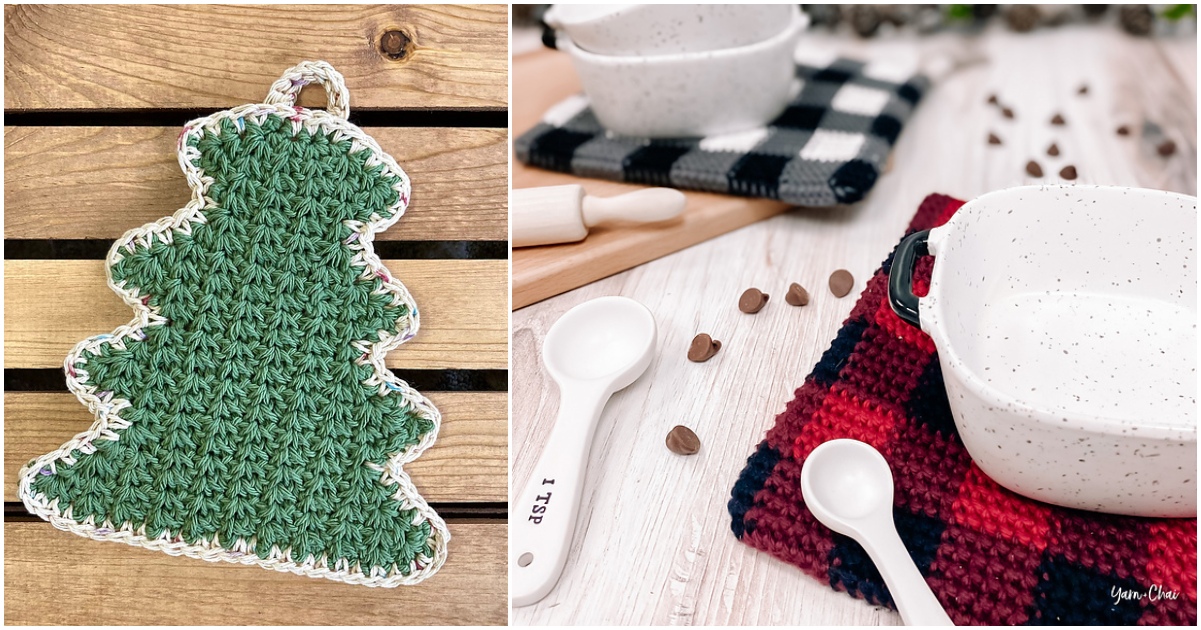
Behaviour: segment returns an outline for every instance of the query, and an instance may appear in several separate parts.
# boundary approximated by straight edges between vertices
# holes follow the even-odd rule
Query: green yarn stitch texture
[[[412,524],[416,510],[403,510],[368,462],[379,465],[419,441],[434,425],[410,410],[400,395],[382,395],[362,382],[373,374],[371,365],[357,365],[353,340],[378,341],[378,330],[393,331],[407,308],[390,306],[392,294],[372,295],[382,281],[361,279],[345,241],[352,235],[344,220],[368,221],[373,213],[383,217],[397,200],[396,179],[365,165],[370,149],[350,154],[350,140],[335,141],[325,132],[293,134],[289,120],[271,114],[259,125],[245,118],[243,131],[230,119],[221,120],[220,132],[189,140],[201,151],[197,166],[215,180],[207,193],[215,206],[204,209],[207,224],[194,224],[191,236],[176,232],[173,243],[137,249],[111,268],[113,280],[139,289],[169,322],[144,329],[148,338],[86,358],[87,382],[133,403],[120,414],[132,423],[115,441],[98,440],[94,454],[73,453],[76,464],[58,463],[56,475],[38,475],[32,489],[71,507],[73,520],[143,525],[152,539],[167,531],[190,544],[216,536],[227,550],[238,538],[255,541],[254,553],[266,559],[274,547],[291,549],[294,562],[328,555],[330,566],[340,558],[363,570],[396,565],[406,576],[418,554],[432,555],[430,521]]]

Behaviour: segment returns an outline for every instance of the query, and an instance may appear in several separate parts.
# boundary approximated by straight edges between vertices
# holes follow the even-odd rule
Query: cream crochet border
[[[404,285],[390,274],[373,250],[374,236],[399,220],[408,205],[411,184],[401,167],[369,136],[348,121],[348,96],[341,75],[325,62],[304,62],[289,70],[273,85],[265,103],[244,105],[187,123],[178,140],[178,158],[192,192],[192,201],[172,215],[126,232],[111,248],[106,260],[107,285],[136,313],[132,321],[108,334],[91,337],[76,344],[64,361],[68,387],[96,417],[92,426],[55,450],[27,464],[19,473],[19,495],[29,511],[63,530],[100,541],[112,541],[209,561],[223,561],[374,587],[390,587],[415,584],[434,574],[445,563],[450,535],[445,523],[420,495],[402,467],[434,444],[440,427],[440,414],[429,400],[392,374],[384,365],[385,354],[413,337],[419,328],[419,315],[414,301]],[[170,245],[176,232],[190,235],[193,224],[205,224],[204,210],[215,205],[205,194],[213,182],[194,163],[201,153],[187,141],[208,131],[218,131],[222,120],[233,120],[241,129],[246,118],[260,123],[271,114],[292,120],[293,132],[325,130],[336,141],[351,139],[351,152],[370,151],[366,166],[383,165],[384,174],[400,178],[394,187],[399,197],[388,219],[373,214],[369,222],[345,221],[353,233],[345,245],[355,253],[351,264],[363,268],[360,279],[381,278],[382,284],[374,293],[393,295],[392,305],[406,304],[409,315],[398,320],[396,332],[379,331],[379,341],[353,341],[354,347],[363,353],[356,363],[372,365],[373,373],[363,384],[378,389],[379,395],[400,394],[415,412],[433,422],[433,429],[407,450],[392,455],[383,466],[368,461],[365,465],[381,474],[380,483],[386,487],[396,485],[399,509],[418,511],[413,523],[431,521],[433,557],[420,556],[410,567],[407,577],[397,568],[371,567],[368,571],[341,558],[331,563],[328,557],[291,558],[291,549],[273,548],[266,559],[253,552],[254,540],[238,539],[227,549],[216,538],[189,544],[167,531],[154,539],[128,521],[117,527],[107,520],[98,525],[91,516],[81,522],[73,519],[70,505],[61,511],[57,501],[32,490],[33,479],[46,467],[53,475],[57,462],[73,464],[72,450],[93,454],[97,440],[119,440],[119,431],[131,425],[119,415],[131,402],[87,383],[86,357],[98,355],[103,344],[124,350],[126,341],[146,339],[143,329],[168,321],[140,297],[138,288],[113,282],[111,268],[138,247],[150,247],[156,238]],[[310,110],[292,105],[302,86],[314,82],[323,84],[329,96],[329,111]]]

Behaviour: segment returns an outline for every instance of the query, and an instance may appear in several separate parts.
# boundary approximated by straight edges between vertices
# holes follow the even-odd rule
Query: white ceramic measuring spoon
[[[814,449],[804,463],[801,476],[802,493],[807,507],[819,521],[834,531],[852,538],[862,545],[883,577],[906,625],[954,625],[928,586],[897,533],[892,516],[894,484],[890,468],[883,456],[870,445],[850,438],[827,441]]]
[[[519,500],[511,506],[509,555],[510,595],[513,606],[528,606],[544,598],[556,584],[565,565],[574,529],[590,446],[599,417],[611,394],[632,384],[649,367],[655,346],[656,326],[649,309],[636,301],[621,297],[601,297],[572,308],[551,327],[543,343],[542,356],[546,368],[557,383],[560,391],[559,413],[549,439]]]

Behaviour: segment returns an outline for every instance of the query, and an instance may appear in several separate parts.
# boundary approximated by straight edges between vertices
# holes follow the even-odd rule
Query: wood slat
[[[507,394],[502,392],[433,392],[427,394],[444,417],[437,442],[419,458],[405,467],[421,493],[429,502],[507,502]],[[88,429],[94,420],[92,414],[70,393],[6,392],[4,399],[4,501],[17,501],[16,488],[18,470],[29,460],[56,449],[74,435]]]
[[[389,367],[415,369],[505,369],[508,362],[508,262],[501,260],[384,260],[391,273],[405,283],[421,310],[421,327],[416,338],[390,353],[386,362]],[[77,342],[89,336],[106,333],[130,321],[133,312],[106,285],[103,260],[7,260],[4,267],[5,287],[5,368],[39,368],[60,367],[67,353]]]
[[[507,616],[505,551],[507,526],[499,523],[450,524],[451,538],[447,563],[439,572],[420,585],[390,589],[356,586],[250,567],[182,558],[115,543],[92,541],[38,522],[5,523],[5,624],[178,625],[299,624],[336,625],[456,625],[505,624]]]
[[[325,60],[345,75],[354,109],[455,109],[504,110],[507,102],[507,6],[303,5],[250,6],[184,5],[23,5],[5,7],[5,108],[11,110],[53,110],[227,107],[261,100],[282,72],[303,59]],[[380,51],[381,35],[396,29],[410,36],[413,51],[400,60],[391,60]],[[320,90],[309,88],[301,98],[302,106],[320,106],[326,101]]]
[[[127,230],[175,212],[190,200],[190,191],[179,167],[175,145],[180,128],[169,127],[18,127],[5,127],[5,238],[47,239],[118,238]],[[507,130],[442,128],[365,128],[406,171],[413,183],[412,202],[400,222],[377,237],[381,240],[507,240]]]

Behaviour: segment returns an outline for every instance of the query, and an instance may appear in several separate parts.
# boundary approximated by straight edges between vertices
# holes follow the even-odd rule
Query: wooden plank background
[[[613,396],[598,424],[588,463],[577,530],[561,580],[543,601],[513,611],[514,625],[890,625],[902,622],[895,612],[854,599],[788,564],[739,542],[731,532],[726,502],[747,459],[834,338],[870,277],[896,244],[924,196],[936,192],[968,200],[990,191],[1024,184],[1065,183],[1055,175],[1068,163],[1077,166],[1079,183],[1157,188],[1197,195],[1197,36],[1138,38],[1123,34],[1115,24],[1070,25],[1018,35],[996,21],[977,37],[953,32],[918,38],[908,31],[864,41],[848,33],[806,32],[805,43],[863,59],[902,59],[940,50],[973,47],[989,60],[946,77],[923,99],[895,145],[894,164],[863,202],[836,209],[800,208],[513,312],[513,489],[522,490],[549,436],[559,404],[556,386],[541,364],[540,351],[549,327],[571,307],[600,296],[623,295],[644,303],[655,316],[660,340],[657,357],[637,383]],[[683,458],[666,450],[663,439],[675,424],[691,427],[703,442],[698,454]],[[701,331],[724,343],[718,355],[704,364],[685,359],[692,338]],[[1140,134],[1143,119],[1156,121],[1179,150],[1164,158]],[[766,307],[754,316],[737,311],[738,296],[750,286],[772,295]],[[828,276],[839,267],[851,271],[856,281],[852,294],[836,299],[827,288]],[[811,304],[797,309],[782,300],[790,282],[800,282],[812,295]],[[985,102],[993,92],[1017,113],[1011,121]],[[1031,178],[1023,169],[1030,159],[1039,160],[1047,177]],[[1057,110],[1068,120],[1063,127],[1047,124]],[[1113,132],[1122,123],[1136,130],[1125,138]],[[515,112],[530,97],[514,91]],[[1055,141],[1062,152],[1054,159],[1044,152]],[[1004,138],[1000,146],[987,144],[990,131]],[[1086,97],[1075,92],[1083,82],[1091,87]]]
[[[421,311],[421,324],[417,337],[387,355],[388,367],[416,369],[505,369],[507,365],[507,260],[385,260],[386,267],[410,289]],[[60,368],[68,351],[82,338],[108,332],[132,319],[132,311],[107,287],[103,260],[8,260],[5,266],[5,366],[9,368]],[[392,229],[404,230],[402,222]]]
[[[210,563],[112,543],[97,543],[42,523],[20,522],[5,525],[5,623],[11,625],[57,624],[66,625],[182,625],[193,621],[205,625],[277,624],[296,625],[438,625],[504,623],[507,606],[504,559],[506,526],[499,521],[453,525],[447,564],[437,574],[419,585],[392,589],[362,587],[225,563]]]
[[[5,213],[4,238],[51,238],[68,229],[74,238],[117,239],[128,229],[170,214],[187,203],[191,192],[183,182],[175,150],[179,127],[5,127],[5,204],[20,211]],[[507,240],[507,130],[476,128],[364,128],[404,169],[415,184],[410,205],[397,228],[378,235],[376,240]]]
[[[351,108],[398,110],[505,110],[507,101],[507,5],[446,6],[366,5],[93,5],[85,9],[61,5],[9,5],[5,7],[5,110],[46,110],[224,108],[262,100],[281,71],[305,59],[327,61],[345,75],[351,90]],[[403,32],[412,43],[412,51],[395,61],[380,51],[380,40],[385,32]],[[299,103],[304,106],[322,106],[325,96],[317,89],[308,89]]]
[[[372,111],[369,132],[413,180],[412,204],[401,221],[377,239],[451,245],[421,250],[458,258],[386,260],[385,265],[407,285],[423,312],[419,336],[387,356],[393,369],[433,371],[435,381],[459,388],[459,375],[487,374],[462,391],[425,391],[444,416],[439,440],[407,469],[419,490],[446,517],[452,536],[449,559],[440,573],[416,587],[372,589],[221,563],[214,564],[76,537],[25,514],[16,497],[16,472],[27,460],[49,451],[92,424],[92,415],[67,391],[6,391],[4,401],[5,597],[6,624],[502,624],[507,616],[505,552],[506,538],[508,392],[491,390],[508,363],[508,261],[473,257],[472,241],[503,245],[507,238],[508,129],[495,127],[507,109],[507,6],[6,6],[5,10],[5,112],[16,115],[5,128],[5,238],[37,242],[86,240],[103,245],[131,228],[175,212],[190,196],[174,151],[179,125],[192,116],[263,99],[273,79],[301,59],[324,59],[345,74],[353,112]],[[127,323],[133,314],[106,285],[100,254],[94,259],[10,259],[4,263],[6,382],[27,370],[60,371],[65,354],[77,341]],[[388,31],[404,32],[412,44],[400,60],[380,52],[380,38]],[[324,106],[322,90],[309,87],[300,98],[303,106]],[[426,120],[433,112],[435,126],[398,126]],[[404,242],[389,250],[407,256]]]

